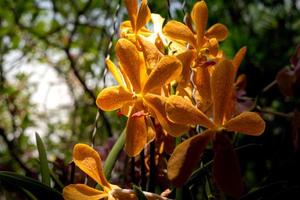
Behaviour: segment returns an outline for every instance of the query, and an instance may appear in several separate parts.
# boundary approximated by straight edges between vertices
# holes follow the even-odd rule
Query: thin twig
[[[9,153],[15,161],[19,164],[21,168],[25,171],[26,175],[31,177],[35,175],[35,173],[28,167],[26,165],[18,156],[15,150],[16,150],[15,146],[13,141],[9,141],[4,130],[5,129],[0,128],[0,135],[3,139],[7,146],[7,149]]]

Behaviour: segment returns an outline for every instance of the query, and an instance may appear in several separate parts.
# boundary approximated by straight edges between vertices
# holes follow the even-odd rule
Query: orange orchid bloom
[[[149,21],[151,18],[151,12],[147,4],[147,0],[142,0],[141,3],[140,7],[138,9],[138,0],[125,0],[125,5],[128,11],[129,19],[129,21],[125,21],[121,23],[120,28],[120,36],[128,39],[134,42],[136,42],[136,35],[140,34],[141,35],[145,36],[149,36],[153,33],[152,32],[146,28],[145,27],[145,26]]]
[[[63,188],[63,196],[65,200],[85,200],[83,199],[94,200],[104,199],[113,200],[138,200],[133,190],[126,189],[122,189],[116,185],[110,184],[105,177],[103,172],[102,163],[99,153],[89,146],[85,144],[75,144],[73,151],[73,160],[76,166],[78,167],[101,186],[102,190],[98,190],[88,186],[84,184],[71,184]],[[148,200],[167,200],[167,198],[151,193],[147,192],[143,192]]]
[[[222,24],[218,23],[213,25],[206,31],[206,27],[208,19],[208,10],[205,1],[200,1],[195,4],[193,8],[191,13],[191,17],[195,27],[195,33],[191,28],[184,24],[180,22],[173,20],[169,21],[164,27],[163,32],[169,37],[175,40],[184,41],[191,45],[197,52],[197,57],[201,57],[204,55],[208,55],[210,54],[216,56],[218,52],[218,42],[223,40],[227,37],[228,31],[226,27]],[[208,49],[211,52],[207,52]]]
[[[120,70],[109,60],[107,60],[107,66],[119,84],[118,86],[114,86],[103,89],[99,94],[96,101],[97,106],[102,110],[109,111],[120,109],[128,118],[126,129],[126,133],[125,150],[129,156],[134,156],[138,155],[148,142],[152,141],[155,137],[155,131],[150,116],[156,118],[167,132],[176,136],[186,130],[186,126],[177,125],[168,121],[164,110],[166,97],[160,96],[162,87],[178,77],[183,69],[181,63],[175,56],[163,56],[158,62],[149,75],[147,74],[144,59],[141,52],[139,52],[136,46],[127,39],[121,38],[116,45],[116,54],[119,61]]]
[[[63,189],[63,195],[64,199],[69,200],[76,200],[89,199],[94,200],[103,199],[108,197],[112,197],[111,192],[115,189],[120,189],[118,186],[110,184],[105,177],[103,172],[102,163],[100,156],[94,149],[87,145],[83,144],[75,144],[73,151],[73,160],[76,166],[78,167],[90,177],[100,185],[103,191],[97,190],[88,186],[84,184],[71,184],[67,186]]]
[[[206,31],[206,29],[208,18],[208,10],[205,1],[200,1],[195,4],[192,10],[191,15],[191,24],[186,25],[182,23],[178,22],[174,20],[169,21],[165,26],[163,30],[165,35],[176,41],[184,41],[189,44],[191,49],[195,52],[192,58],[191,66],[194,71],[193,81],[197,89],[197,103],[199,108],[205,112],[210,110],[212,101],[211,102],[210,85],[210,77],[213,70],[211,67],[217,63],[224,58],[223,52],[219,48],[219,42],[224,40],[227,36],[228,32],[227,28],[222,24],[218,23],[213,25]],[[184,88],[188,85],[180,85],[180,89]],[[193,22],[195,28],[195,32],[193,29],[192,22]]]
[[[228,162],[224,164],[225,160],[223,160],[222,154],[226,154],[229,160],[234,160],[235,156],[234,152],[230,143],[222,132],[226,131],[231,132],[238,132],[253,136],[258,136],[262,134],[265,128],[265,123],[259,115],[253,112],[243,112],[236,116],[230,118],[226,118],[227,106],[231,98],[235,74],[236,72],[234,64],[228,60],[223,60],[215,66],[211,79],[211,93],[213,105],[213,119],[211,119],[201,111],[188,100],[179,96],[172,96],[167,100],[166,109],[168,119],[174,123],[183,124],[187,124],[191,126],[200,125],[207,128],[203,133],[194,136],[184,141],[176,147],[168,162],[168,175],[170,179],[175,185],[179,185],[183,184],[201,158],[207,144],[211,141],[215,141],[215,159],[214,157],[215,166],[213,170],[215,175],[216,182],[219,187],[233,196],[241,195],[242,189],[237,183],[239,180],[238,175],[236,181],[233,176],[230,178],[233,183],[228,185],[225,176],[234,174],[233,169],[239,169],[236,165],[236,161]],[[215,163],[223,163],[223,167],[232,164],[234,166],[228,170],[233,173],[222,174],[218,173],[222,166]],[[222,151],[223,146],[226,150]],[[189,154],[193,151],[192,155]]]

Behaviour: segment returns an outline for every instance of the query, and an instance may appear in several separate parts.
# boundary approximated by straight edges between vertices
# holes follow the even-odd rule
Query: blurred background
[[[64,176],[69,164],[73,145],[78,142],[91,144],[93,129],[97,127],[94,141],[94,145],[108,149],[110,145],[123,129],[126,120],[115,112],[106,112],[98,111],[94,103],[98,93],[102,88],[115,83],[110,74],[106,71],[104,60],[108,54],[114,59],[113,46],[118,36],[118,27],[121,21],[128,18],[122,0],[0,0],[0,170],[13,171],[38,179],[39,169],[34,134],[39,133],[46,144],[48,157],[55,172],[64,184],[68,182],[68,178]],[[256,138],[239,135],[234,140],[236,146],[241,148],[238,152],[244,181],[249,195],[244,199],[282,199],[291,194],[299,198],[300,184],[299,146],[300,120],[299,86],[300,70],[295,72],[300,55],[300,49],[297,55],[290,59],[295,54],[297,45],[300,41],[300,0],[234,0],[230,1],[214,0],[207,0],[209,11],[209,19],[208,26],[218,22],[225,24],[230,32],[228,38],[221,45],[229,59],[243,46],[247,46],[247,55],[239,70],[240,74],[245,73],[247,77],[246,98],[243,92],[241,101],[251,104],[251,109],[262,113],[267,125],[265,133],[260,137]],[[159,13],[167,20],[171,18],[182,21],[186,12],[190,12],[195,1],[191,0],[177,0],[161,1],[147,0],[152,13]],[[0,185],[0,194],[8,199],[12,192]],[[197,187],[189,192],[198,194]]]

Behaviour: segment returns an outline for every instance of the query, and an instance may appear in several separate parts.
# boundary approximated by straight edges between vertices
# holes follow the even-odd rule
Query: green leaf
[[[36,141],[39,154],[40,166],[40,170],[42,178],[42,183],[44,183],[46,185],[50,186],[50,172],[49,168],[48,163],[46,152],[44,144],[38,133],[36,133]]]
[[[41,183],[40,182],[36,180],[13,172],[1,171],[0,174],[0,180],[1,184],[11,185],[23,191],[26,190],[33,194],[37,199],[54,200],[52,199],[59,200],[64,199],[60,193],[46,185]]]
[[[147,198],[141,189],[141,188],[133,184],[133,189],[136,195],[138,200],[147,200]]]

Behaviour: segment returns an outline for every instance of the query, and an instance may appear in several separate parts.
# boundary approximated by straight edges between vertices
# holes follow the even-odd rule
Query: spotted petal
[[[142,59],[139,54],[139,52],[134,44],[128,40],[123,38],[119,39],[116,45],[116,53],[121,65],[124,72],[130,81],[135,91],[140,91],[141,89],[141,75],[143,70],[144,70],[143,66]]]
[[[175,123],[189,125],[195,125],[199,124],[203,126],[208,128],[212,128],[214,125],[205,114],[204,114],[188,100],[182,97],[178,96],[170,96],[167,101],[166,108],[167,116],[169,120]]]
[[[252,112],[242,112],[241,114],[233,118],[225,123],[224,126],[225,127],[227,131],[234,131],[246,134],[248,135],[257,136],[261,135],[264,131],[265,127],[265,123],[263,119],[256,113]]]
[[[100,185],[104,188],[104,190],[107,188],[111,188],[110,184],[108,182],[103,173],[102,162],[99,153],[89,146],[84,144],[76,144],[73,150],[73,159],[76,166],[77,166],[84,172]]]
[[[110,111],[115,110],[121,108],[124,104],[128,103],[133,100],[133,94],[125,90],[123,87],[119,86],[111,86],[113,87],[109,87],[102,90],[97,97],[96,103],[99,108],[106,111]]]
[[[215,38],[219,41],[221,41],[225,40],[228,34],[228,31],[227,27],[222,24],[218,23],[216,24],[215,24],[209,28],[205,34],[206,37],[211,38]]]
[[[128,15],[130,19],[131,25],[133,30],[136,30],[136,24],[138,9],[138,0],[125,0],[125,5],[128,11]]]
[[[161,125],[167,133],[175,137],[182,135],[188,128],[187,126],[183,125],[176,124],[168,120],[167,117],[165,109],[165,106],[167,99],[166,97],[161,96],[153,94],[148,94],[144,96],[145,100],[145,102],[154,112],[158,121],[159,121]]]
[[[197,38],[197,42],[198,48],[201,47],[202,43],[203,43],[203,39],[207,23],[208,19],[208,10],[205,1],[202,1],[198,2],[194,5],[191,16],[196,28]]]
[[[175,80],[180,74],[182,70],[182,65],[180,61],[174,56],[163,56],[157,65],[153,70],[149,76],[145,84],[143,89],[143,93],[146,93],[161,87],[173,80]]]
[[[180,81],[182,81],[186,83],[188,83],[190,80],[191,68],[191,64],[195,57],[196,52],[192,50],[188,50],[184,52],[179,54],[176,56],[181,62],[183,67],[182,72],[180,77]]]
[[[84,184],[72,184],[65,187],[64,186],[63,192],[63,196],[65,200],[78,200],[82,199],[97,200],[105,198],[109,195],[108,194],[102,191],[97,190],[88,186]]]
[[[140,30],[140,29],[146,25],[151,18],[151,12],[147,4],[147,0],[142,0],[141,5],[139,9],[137,18],[136,27],[136,32]]]
[[[132,157],[136,156],[141,152],[145,145],[146,145],[148,136],[147,132],[147,128],[146,124],[145,117],[144,115],[135,115],[143,109],[140,103],[136,103],[132,109],[131,113],[127,121],[126,129],[126,133],[125,150],[128,155]]]
[[[159,61],[163,55],[162,54],[154,44],[139,36],[138,35],[138,39],[140,43],[145,59],[149,66],[148,66],[151,71],[156,65]]]
[[[246,54],[247,49],[246,47],[242,47],[236,54],[232,62],[233,62],[233,63],[235,70],[235,75],[237,72],[238,68],[240,65]]]
[[[211,87],[213,106],[213,112],[214,120],[215,124],[222,124],[224,115],[225,113],[227,104],[231,96],[233,87],[234,77],[234,68],[232,64],[229,60],[224,60],[215,66],[215,68],[211,80]]]
[[[196,47],[196,40],[195,40],[193,32],[185,25],[182,23],[178,22],[174,20],[171,20],[164,26],[163,31],[166,35],[173,39],[185,41],[191,44],[195,47]]]

